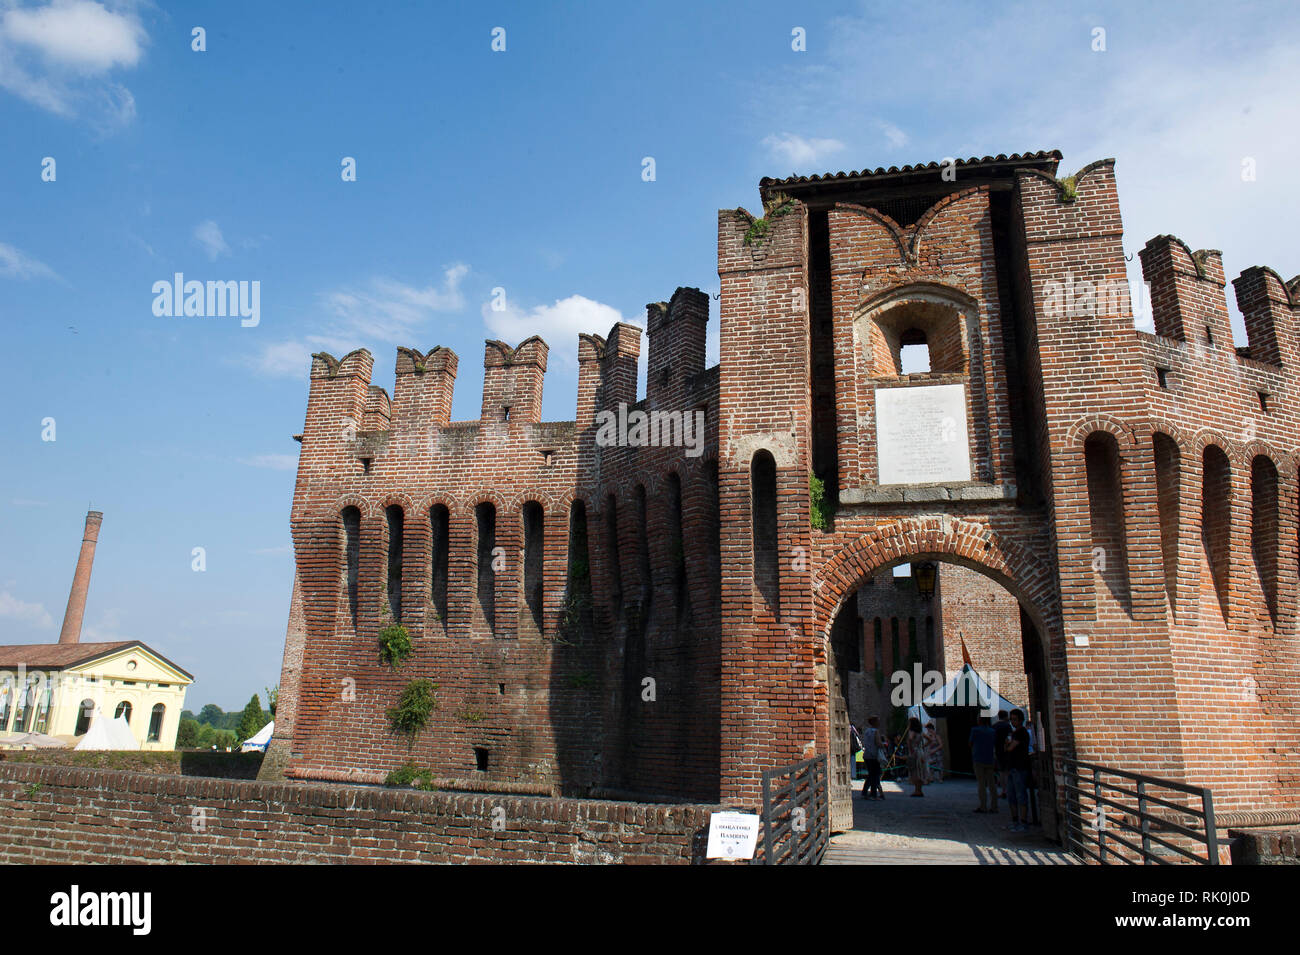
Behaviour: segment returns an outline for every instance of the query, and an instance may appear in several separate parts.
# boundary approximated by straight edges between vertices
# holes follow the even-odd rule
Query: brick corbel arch
[[[983,194],[987,195],[990,191],[988,185],[981,185],[959,190],[945,196],[930,206],[913,227],[908,251],[910,259],[914,263],[920,260],[923,244],[924,235],[930,225],[946,210],[955,204],[976,195]]]

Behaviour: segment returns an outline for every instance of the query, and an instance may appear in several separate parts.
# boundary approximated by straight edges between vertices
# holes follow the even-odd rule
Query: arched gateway
[[[971,568],[1004,586],[1033,653],[1030,694],[1054,752],[1210,788],[1223,809],[1300,806],[1300,648],[1297,638],[1300,285],[1257,267],[1233,280],[1250,345],[1234,348],[1220,256],[1160,235],[1140,250],[1156,334],[1134,330],[1113,161],[1100,161],[1059,182],[1055,152],[763,182],[763,218],[735,209],[718,213],[720,364],[705,368],[709,296],[689,288],[647,308],[646,394],[637,395],[642,329],[626,323],[579,339],[575,421],[540,421],[548,348],[540,339],[485,343],[481,419],[449,421],[459,358],[446,348],[398,349],[393,397],[371,383],[370,352],[314,356],[292,520],[297,572],[271,764],[296,777],[378,782],[408,759],[452,783],[505,791],[699,799],[757,806],[762,773],[844,745],[837,614],[872,575],[895,564],[934,561]],[[412,745],[384,733],[385,715],[413,678],[436,684],[439,704]],[[379,662],[374,643],[390,624],[408,628],[413,650],[400,672]]]

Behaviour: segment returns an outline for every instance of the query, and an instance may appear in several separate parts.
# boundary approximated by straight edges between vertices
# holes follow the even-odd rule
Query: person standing
[[[922,797],[924,794],[922,790],[923,784],[928,781],[928,749],[924,731],[918,718],[910,716],[906,741],[909,776],[909,780],[914,787],[911,797]]]
[[[934,783],[942,782],[943,776],[943,747],[935,722],[930,722],[926,728],[926,739],[927,759],[929,774],[929,782]]]
[[[1028,810],[1028,779],[1030,767],[1029,736],[1024,726],[1024,713],[1018,709],[1013,709],[1010,714],[1011,732],[1007,737],[1005,745],[1007,769],[1007,795],[1011,816],[1010,831],[1023,832],[1028,830],[1029,815]]]
[[[1000,790],[1000,794],[1003,798],[1007,798],[1006,759],[1005,742],[1011,731],[1011,727],[1007,711],[998,711],[998,720],[994,723],[996,776]]]
[[[863,799],[883,799],[883,791],[881,785],[881,769],[880,754],[882,750],[881,737],[876,716],[872,716],[868,718],[868,725],[862,736],[864,763],[867,775],[863,790]]]
[[[850,723],[850,753],[851,779],[855,780],[859,778],[858,765],[862,760],[861,754],[863,749],[861,736],[858,730],[854,724]]]
[[[996,740],[989,716],[981,716],[977,725],[970,730],[969,739],[974,773],[977,782],[979,805],[973,812],[997,814],[998,790],[996,775]]]

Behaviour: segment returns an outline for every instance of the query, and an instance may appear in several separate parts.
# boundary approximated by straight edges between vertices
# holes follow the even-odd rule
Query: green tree
[[[175,746],[179,748],[193,748],[198,746],[200,725],[197,721],[191,718],[183,718],[179,724]]]
[[[272,688],[264,688],[268,699],[268,703],[270,716],[273,720],[277,708],[278,698],[279,686]]]
[[[210,703],[202,707],[197,718],[198,722],[211,726],[217,726],[222,718],[225,714],[219,706]]]
[[[269,721],[262,708],[258,694],[254,694],[244,708],[234,733],[239,742],[245,741],[254,735]]]

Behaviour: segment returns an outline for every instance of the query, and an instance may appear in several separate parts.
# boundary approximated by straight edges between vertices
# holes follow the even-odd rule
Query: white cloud
[[[195,227],[194,237],[204,249],[210,260],[214,261],[222,255],[230,255],[230,249],[217,223],[212,220],[205,220]]]
[[[81,642],[114,642],[132,638],[120,633],[122,612],[120,608],[109,608],[101,613],[95,624],[85,623],[82,628]]]
[[[828,157],[845,149],[844,143],[836,139],[828,138],[816,138],[810,139],[790,133],[768,135],[761,143],[774,155],[794,167],[807,167],[811,164],[823,162]]]
[[[50,613],[46,611],[42,604],[24,602],[13,596],[7,591],[1,591],[0,596],[0,618],[6,618],[32,624],[41,629],[51,629],[54,625],[54,620]]]
[[[288,471],[296,470],[298,463],[298,455],[292,454],[263,454],[239,459],[240,463],[253,467],[265,469]]]
[[[0,277],[21,279],[42,278],[57,278],[56,273],[47,265],[27,255],[12,245],[0,242]]]
[[[259,373],[271,377],[304,378],[308,372],[311,353],[322,351],[342,355],[364,344],[409,345],[436,315],[460,310],[466,305],[461,283],[470,270],[468,265],[457,263],[444,267],[441,284],[421,287],[405,284],[389,278],[378,278],[361,288],[344,287],[322,294],[321,299],[331,318],[317,334],[267,344],[246,360],[246,364]]]
[[[894,124],[882,120],[879,125],[886,138],[888,143],[891,148],[900,148],[907,145],[910,140],[907,134]]]
[[[552,354],[571,361],[576,359],[578,335],[584,332],[605,336],[615,323],[628,322],[616,308],[575,294],[549,305],[538,305],[526,310],[507,302],[506,308],[499,311],[493,309],[490,302],[483,305],[482,312],[484,323],[493,334],[512,346],[533,335],[540,336],[548,345]]]
[[[101,72],[117,66],[134,66],[140,58],[145,35],[142,26],[132,16],[112,13],[100,4],[86,0],[57,0],[48,6],[7,10],[0,22],[0,30],[16,44],[32,48],[50,61],[88,72]]]
[[[0,88],[56,115],[68,118],[84,115],[100,130],[127,124],[135,115],[135,100],[130,90],[109,76],[115,70],[132,69],[140,62],[148,36],[130,2],[103,4],[87,0],[57,0],[45,5],[11,5],[0,14]]]

